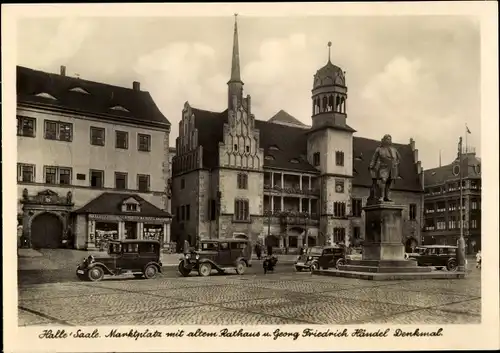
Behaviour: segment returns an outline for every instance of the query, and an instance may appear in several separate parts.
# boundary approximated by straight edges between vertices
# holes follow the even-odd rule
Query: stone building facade
[[[314,74],[312,93],[312,126],[307,126],[282,110],[267,121],[256,119],[252,111],[252,97],[243,95],[243,84],[240,74],[238,28],[235,22],[231,74],[228,84],[228,108],[222,112],[213,112],[194,108],[187,101],[183,109],[172,167],[172,209],[174,214],[172,232],[174,239],[194,242],[196,237],[209,238],[241,237],[265,243],[274,247],[297,248],[306,244],[310,246],[328,243],[359,243],[364,237],[363,207],[366,203],[371,183],[368,167],[372,154],[381,142],[353,136],[355,130],[347,124],[347,88],[343,70],[329,61]],[[412,139],[409,144],[395,144],[402,156],[401,177],[394,185],[393,200],[405,206],[405,241],[411,248],[420,242],[423,189],[422,169],[415,143]]]
[[[18,221],[22,226],[23,246],[56,248],[64,245],[79,248],[99,248],[108,238],[155,237],[165,243],[169,242],[171,216],[167,211],[169,168],[168,162],[170,123],[159,110],[148,92],[141,91],[139,83],[135,81],[131,88],[118,87],[68,76],[64,66],[59,74],[48,73],[17,66],[17,161]]]

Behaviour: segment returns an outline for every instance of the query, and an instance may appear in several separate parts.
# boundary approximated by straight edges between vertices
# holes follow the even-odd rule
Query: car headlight
[[[312,257],[310,256],[306,259],[309,261],[313,260],[312,259]]]
[[[190,254],[185,254],[185,258],[188,259],[190,259]]]
[[[197,260],[201,257],[198,255],[196,255],[195,258]]]
[[[95,259],[94,259],[93,255],[89,255],[88,259],[88,263],[90,263],[94,262]]]

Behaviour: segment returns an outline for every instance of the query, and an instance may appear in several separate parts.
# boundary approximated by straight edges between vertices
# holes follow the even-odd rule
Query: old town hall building
[[[306,244],[310,246],[335,242],[356,243],[364,239],[363,207],[369,194],[371,180],[368,169],[371,156],[381,141],[352,136],[356,131],[347,124],[347,88],[343,70],[329,61],[314,74],[312,93],[312,126],[307,126],[282,110],[267,121],[257,120],[253,114],[251,97],[243,95],[243,83],[240,73],[238,30],[235,22],[231,74],[228,83],[228,108],[222,112],[214,112],[197,109],[186,102],[183,109],[172,167],[172,235],[179,242],[186,240],[193,243],[198,235],[202,239],[244,237],[276,247],[297,248]],[[412,138],[408,144],[396,144],[402,158],[400,169],[401,178],[396,181],[392,197],[395,202],[407,206],[404,215],[404,234],[407,247],[414,247],[420,242],[423,190],[422,169],[415,143]]]

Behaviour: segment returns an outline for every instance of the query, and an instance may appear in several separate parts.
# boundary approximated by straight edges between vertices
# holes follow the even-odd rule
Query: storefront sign
[[[170,218],[148,217],[143,216],[121,215],[107,215],[93,214],[89,214],[89,219],[96,220],[119,221],[143,222],[153,222],[170,223]]]

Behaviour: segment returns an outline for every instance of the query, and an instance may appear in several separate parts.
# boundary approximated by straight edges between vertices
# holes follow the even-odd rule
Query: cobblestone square
[[[95,283],[71,279],[60,282],[19,285],[19,326],[52,325],[178,325],[203,324],[236,325],[274,324],[361,324],[375,323],[408,324],[458,324],[479,323],[481,319],[480,270],[473,271],[463,280],[379,281],[366,281],[355,279],[316,276],[308,273],[288,273],[231,275],[203,277],[195,276],[181,277],[172,270],[152,280],[136,279],[108,279]]]

